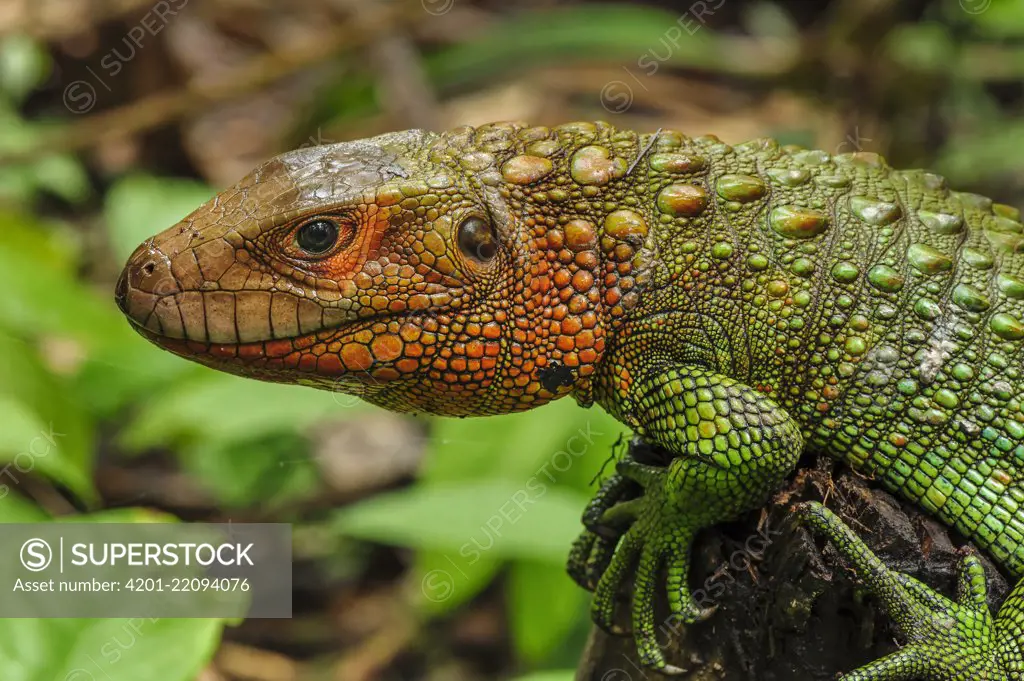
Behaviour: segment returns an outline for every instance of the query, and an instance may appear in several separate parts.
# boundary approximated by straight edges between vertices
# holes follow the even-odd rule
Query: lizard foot
[[[714,612],[714,608],[703,608],[698,605],[689,589],[688,580],[691,544],[698,527],[677,502],[673,490],[673,468],[686,465],[685,460],[676,460],[667,468],[646,465],[627,460],[617,464],[618,475],[639,484],[645,490],[642,496],[621,502],[606,509],[600,519],[600,525],[628,529],[621,536],[595,588],[591,612],[595,624],[612,634],[625,634],[614,622],[616,597],[628,576],[633,575],[632,614],[633,631],[641,663],[664,674],[683,673],[680,668],[667,664],[656,637],[654,601],[660,571],[665,570],[671,621],[689,624],[705,619]],[[597,540],[593,550],[602,553],[607,545]]]
[[[570,568],[575,577],[589,584],[596,578],[591,614],[596,625],[612,633],[625,633],[615,625],[616,601],[625,583],[632,580],[631,622],[640,664],[666,675],[685,671],[667,663],[657,639],[655,596],[666,593],[669,612],[665,625],[688,625],[710,617],[715,608],[699,605],[688,585],[692,543],[697,532],[759,505],[795,465],[803,444],[799,424],[777,404],[754,388],[695,366],[666,367],[660,363],[651,367],[623,366],[622,371],[632,376],[622,400],[640,438],[631,443],[629,456],[615,466],[617,475],[607,482],[583,517],[590,535],[584,535],[574,547]],[[611,528],[606,536],[599,528]]]
[[[950,600],[914,578],[888,568],[840,518],[816,501],[797,506],[797,516],[813,534],[830,540],[873,595],[877,597],[885,611],[907,643],[900,650],[840,677],[841,681],[908,681],[925,678],[930,681],[1010,680],[1023,678],[1004,667],[1007,654],[1018,648],[1013,641],[1007,639],[1000,621],[993,621],[987,603],[984,569],[976,555],[966,553],[960,565],[957,598]],[[1009,614],[1012,629],[1021,618]]]

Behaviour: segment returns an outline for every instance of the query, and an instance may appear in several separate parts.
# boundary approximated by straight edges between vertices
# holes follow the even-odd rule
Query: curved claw
[[[646,488],[642,497],[619,503],[607,509],[601,519],[601,525],[615,527],[630,525],[595,590],[592,612],[593,619],[599,627],[612,633],[625,633],[615,623],[615,595],[626,576],[636,565],[631,600],[631,619],[639,660],[645,668],[656,670],[663,674],[681,674],[686,670],[668,664],[657,639],[655,604],[661,568],[665,565],[667,576],[667,594],[673,622],[691,623],[708,618],[715,610],[697,605],[688,585],[690,549],[697,528],[686,521],[686,516],[677,515],[674,505],[665,499],[663,488],[667,470],[626,461],[618,465],[623,479],[636,480]]]
[[[607,498],[626,489],[619,481],[609,482],[592,508],[605,507],[600,519],[621,526],[631,523],[595,591],[593,616],[598,626],[614,630],[614,595],[630,566],[639,560],[632,610],[640,658],[644,665],[662,671],[668,669],[655,636],[654,596],[658,587],[656,575],[662,561],[673,563],[671,593],[673,616],[689,622],[708,617],[714,610],[697,605],[686,583],[690,544],[696,532],[759,505],[795,465],[804,445],[800,424],[778,404],[754,388],[701,366],[667,361],[658,354],[640,352],[612,365],[631,376],[619,395],[642,440],[633,439],[629,455],[615,466],[618,478],[638,484],[644,490],[635,502],[619,496],[619,505],[609,504]],[[587,520],[598,520],[587,513]]]
[[[612,560],[616,545],[635,517],[629,510],[629,502],[636,494],[636,483],[618,474],[613,474],[603,482],[585,509],[581,519],[585,529],[573,543],[567,562],[567,573],[578,585],[589,591],[593,591]]]
[[[672,555],[648,546],[641,552],[635,576],[631,615],[634,628],[634,636],[641,664],[664,675],[676,675],[686,673],[684,669],[667,663],[657,639],[654,604],[656,591],[659,586],[658,576],[664,560]],[[680,553],[689,553],[687,548]],[[672,592],[668,594],[671,600]]]
[[[637,484],[633,481],[615,473],[602,482],[597,492],[587,505],[582,516],[582,522],[585,528],[573,543],[567,562],[566,570],[573,581],[586,590],[593,591],[598,581],[608,568],[619,539],[635,518],[628,511],[629,507],[613,510],[628,503],[637,493]]]

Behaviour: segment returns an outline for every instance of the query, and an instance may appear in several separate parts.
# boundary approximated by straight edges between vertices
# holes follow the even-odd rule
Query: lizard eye
[[[331,249],[337,242],[339,234],[338,224],[333,220],[318,218],[303,225],[296,233],[295,240],[299,248],[311,255],[322,255]]]
[[[457,237],[459,247],[463,254],[477,262],[486,263],[494,258],[498,250],[498,239],[492,226],[485,220],[477,216],[469,216],[459,225]]]

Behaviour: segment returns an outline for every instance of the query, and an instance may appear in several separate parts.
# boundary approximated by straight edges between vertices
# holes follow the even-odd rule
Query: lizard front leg
[[[664,569],[668,600],[673,618],[689,624],[707,617],[711,611],[696,604],[688,584],[691,545],[698,530],[730,518],[763,502],[794,466],[802,449],[802,437],[797,423],[775,402],[747,385],[697,366],[651,368],[620,384],[611,409],[645,440],[666,449],[674,456],[667,466],[651,466],[628,459],[617,465],[617,475],[640,484],[643,494],[606,509],[601,522],[617,528],[632,523],[619,540],[610,561],[594,560],[590,565],[607,565],[597,584],[592,607],[594,623],[613,632],[615,596],[630,573],[634,574],[632,617],[634,634],[642,663],[666,673],[683,671],[667,664],[655,637],[654,602],[660,571]],[[594,541],[595,551],[605,551],[608,543]]]

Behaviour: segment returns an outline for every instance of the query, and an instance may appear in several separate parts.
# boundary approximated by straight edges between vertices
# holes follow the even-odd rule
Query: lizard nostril
[[[150,275],[154,272],[155,268],[155,264],[152,262],[148,262],[150,263],[145,264],[142,269],[146,275]]]

